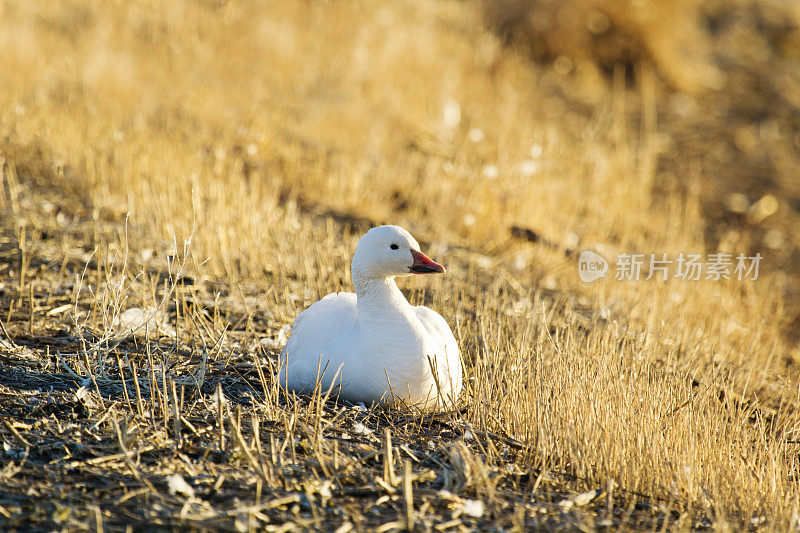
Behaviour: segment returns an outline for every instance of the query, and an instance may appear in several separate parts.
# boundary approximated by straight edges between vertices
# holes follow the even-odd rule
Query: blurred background
[[[698,194],[705,228],[702,240],[707,251],[726,251],[742,247],[751,255],[762,253],[768,271],[780,270],[789,278],[783,288],[789,310],[786,330],[796,342],[798,333],[798,276],[800,265],[797,235],[800,207],[800,107],[800,3],[792,1],[627,1],[580,0],[574,1],[511,1],[487,2],[483,5],[484,21],[502,38],[502,42],[536,63],[551,83],[548,88],[568,110],[585,116],[594,112],[610,90],[652,91],[651,110],[635,105],[626,108],[628,119],[647,128],[647,121],[655,122],[657,153],[653,162],[653,203],[672,195]]]

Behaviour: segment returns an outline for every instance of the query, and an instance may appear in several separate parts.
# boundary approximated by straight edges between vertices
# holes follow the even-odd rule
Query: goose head
[[[376,280],[416,274],[446,273],[444,267],[436,263],[420,251],[418,243],[409,232],[398,226],[387,225],[371,228],[359,241],[352,261],[352,272],[354,277]]]

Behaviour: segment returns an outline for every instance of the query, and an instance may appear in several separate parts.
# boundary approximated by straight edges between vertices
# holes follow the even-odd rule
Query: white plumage
[[[359,240],[352,264],[352,278],[356,293],[331,293],[313,304],[294,320],[291,336],[281,354],[280,384],[288,389],[303,393],[313,392],[318,381],[322,394],[330,390],[347,401],[382,404],[397,400],[423,408],[440,408],[453,406],[462,387],[462,373],[458,345],[446,320],[430,308],[410,305],[397,287],[394,278],[411,274],[443,273],[444,269],[420,252],[418,242],[405,230],[396,226],[382,226],[371,229]]]

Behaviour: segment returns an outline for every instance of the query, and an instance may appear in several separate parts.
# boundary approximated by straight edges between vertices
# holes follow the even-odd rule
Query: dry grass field
[[[537,61],[493,27],[484,5],[476,1],[332,2],[10,0],[0,3],[0,453],[0,530],[298,529],[355,530],[581,529],[796,529],[800,524],[800,387],[793,297],[797,281],[795,187],[789,170],[771,200],[739,206],[735,180],[723,183],[725,168],[676,151],[694,123],[661,113],[665,107],[702,107],[731,96],[686,96],[689,76],[663,43],[607,74],[600,62],[583,78],[558,47],[555,62]],[[349,262],[360,234],[381,222],[406,226],[448,275],[400,281],[411,302],[425,302],[447,318],[463,351],[468,380],[459,411],[435,414],[389,408],[366,410],[329,399],[288,397],[273,379],[284,328],[302,309],[331,291],[350,290]],[[754,253],[767,256],[758,280],[657,280],[580,282],[576,251],[590,248],[610,258],[619,253]],[[792,154],[793,141],[780,121],[772,154]],[[760,239],[781,229],[785,253],[763,246]],[[710,153],[728,131],[721,121],[708,139]],[[713,206],[724,197],[736,215],[716,216]],[[769,131],[753,140],[734,128],[740,143],[769,143]],[[142,309],[149,322],[133,331],[137,323],[130,309]],[[780,119],[798,129],[797,113],[781,111]],[[720,42],[702,49],[704,69]],[[795,71],[773,74],[788,85]],[[751,182],[746,194],[767,197]],[[783,227],[762,225],[771,214]]]

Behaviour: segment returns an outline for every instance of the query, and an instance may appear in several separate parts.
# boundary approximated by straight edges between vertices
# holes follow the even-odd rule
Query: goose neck
[[[371,280],[367,279],[356,280],[354,276],[354,282],[357,298],[357,304],[359,319],[374,317],[387,318],[392,315],[400,315],[409,305],[405,298],[392,277]]]

